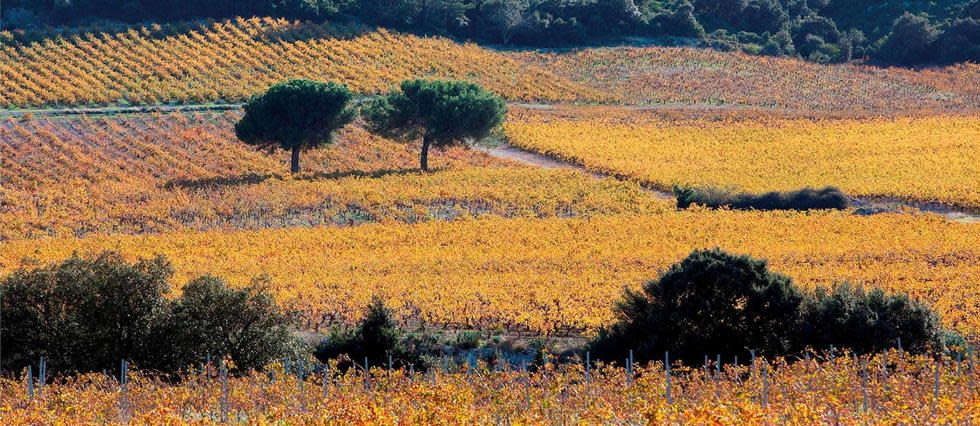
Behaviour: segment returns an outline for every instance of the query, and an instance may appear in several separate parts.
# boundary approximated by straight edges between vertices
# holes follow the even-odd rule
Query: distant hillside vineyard
[[[471,44],[458,44],[445,38],[429,38],[398,34],[382,30],[372,31],[267,18],[238,19],[223,22],[144,26],[113,33],[88,31],[29,37],[24,41],[8,41],[0,45],[0,107],[49,106],[226,102],[239,102],[279,81],[291,78],[341,81],[360,94],[384,92],[406,78],[435,77],[472,80],[510,99],[528,101],[605,100],[603,95],[597,91],[555,76],[539,67],[526,65]]]
[[[0,107],[10,108],[103,105],[140,105],[239,102],[283,79],[306,78],[343,82],[356,92],[367,95],[384,92],[404,79],[436,77],[472,80],[510,100],[521,102],[646,105],[698,104],[834,111],[972,110],[980,107],[980,65],[972,64],[916,70],[849,65],[823,65],[795,59],[782,59],[697,48],[657,47],[586,48],[560,52],[500,52],[472,44],[462,44],[445,38],[408,35],[386,30],[265,18],[237,19],[218,22],[192,22],[169,25],[58,30],[36,33],[7,33],[0,42]]]

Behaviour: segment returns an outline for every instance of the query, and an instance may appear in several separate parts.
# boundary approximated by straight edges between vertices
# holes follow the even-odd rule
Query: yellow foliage
[[[760,120],[729,122],[664,123],[653,120],[637,123],[602,123],[558,120],[542,121],[513,121],[506,124],[508,138],[513,145],[581,164],[590,169],[623,177],[668,191],[674,185],[719,186],[754,192],[798,189],[805,186],[837,186],[852,196],[887,197],[949,204],[980,210],[980,117],[933,117],[859,120]]]
[[[598,181],[580,173],[519,167],[458,146],[438,153],[432,158],[438,170],[430,175],[417,172],[417,148],[370,135],[356,126],[340,132],[337,145],[303,153],[308,172],[295,177],[283,175],[287,154],[263,154],[234,139],[232,122],[238,114],[206,114],[191,116],[172,114],[157,116],[104,119],[37,120],[0,124],[0,155],[4,154],[0,192],[0,240],[54,236],[80,236],[96,233],[138,233],[186,230],[279,228],[325,224],[348,225],[370,221],[415,222],[434,219],[449,220],[487,214],[511,217],[564,217],[619,213],[652,213],[668,208],[669,204],[642,191],[637,185],[609,179]]]
[[[405,79],[431,77],[472,80],[507,98],[529,101],[565,101],[607,99],[600,92],[558,77],[542,68],[528,65],[471,44],[459,44],[444,38],[404,35],[382,30],[373,31],[268,18],[237,19],[211,23],[184,23],[135,27],[126,32],[108,33],[91,32],[54,34],[38,42],[0,44],[0,106],[30,106],[108,104],[202,103],[211,101],[240,102],[278,82],[292,78],[306,78],[344,83],[358,93],[373,94],[385,91]]]
[[[839,212],[801,213],[781,212],[683,211],[644,216],[624,214],[583,219],[487,219],[415,224],[371,224],[348,228],[299,228],[228,232],[190,232],[135,236],[120,235],[10,242],[0,248],[0,271],[7,273],[31,259],[48,262],[64,259],[72,254],[117,250],[130,257],[169,256],[178,272],[177,286],[200,274],[214,274],[241,286],[259,275],[270,278],[278,299],[305,311],[310,328],[356,319],[375,293],[388,300],[402,319],[437,325],[528,330],[549,333],[592,330],[612,322],[612,303],[620,298],[623,286],[637,287],[695,249],[715,247],[768,259],[775,270],[790,275],[806,288],[846,280],[862,285],[906,293],[930,303],[944,316],[945,324],[971,334],[980,333],[980,233],[977,225],[953,223],[933,215],[882,215],[858,217]]]
[[[974,424],[980,421],[980,396],[975,387],[980,371],[952,361],[939,370],[939,396],[934,398],[934,359],[889,351],[887,370],[882,356],[854,358],[839,355],[832,361],[791,362],[781,359],[736,367],[726,354],[722,370],[672,367],[670,402],[666,396],[666,376],[661,362],[634,367],[634,378],[627,382],[627,370],[607,365],[593,365],[587,375],[582,364],[550,364],[535,373],[515,371],[514,365],[483,365],[456,372],[442,371],[418,372],[372,368],[368,377],[360,373],[332,374],[326,382],[318,371],[301,380],[274,364],[265,371],[227,379],[217,378],[214,370],[186,374],[179,383],[166,382],[141,372],[130,372],[124,393],[115,378],[97,373],[48,384],[30,400],[23,380],[0,379],[0,408],[5,424],[66,423],[210,424],[224,422],[263,424],[551,424],[555,423],[614,424]]]

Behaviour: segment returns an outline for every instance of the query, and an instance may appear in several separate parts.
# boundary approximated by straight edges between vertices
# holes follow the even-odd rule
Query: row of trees
[[[343,370],[367,360],[369,364],[426,369],[444,356],[466,353],[468,357],[500,357],[502,350],[544,362],[546,344],[531,344],[519,354],[505,345],[482,350],[478,333],[463,333],[448,341],[423,328],[406,334],[379,298],[370,303],[360,324],[335,328],[315,349],[293,334],[299,314],[276,305],[267,286],[259,282],[242,288],[230,288],[218,277],[200,277],[187,283],[178,298],[167,298],[174,270],[166,259],[158,258],[127,262],[119,254],[108,252],[92,258],[73,257],[61,263],[16,271],[0,281],[2,370],[20,371],[44,358],[55,374],[86,373],[113,367],[123,358],[140,368],[174,375],[209,361],[229,356],[238,372],[259,369],[284,357],[306,358],[313,354],[323,362],[336,359]],[[579,358],[589,350],[593,359],[619,363],[630,352],[641,362],[663,359],[664,352],[689,365],[699,365],[705,355],[723,354],[726,358],[751,351],[764,356],[795,356],[810,347],[822,352],[832,346],[862,354],[897,347],[913,353],[968,350],[965,339],[942,328],[939,316],[924,304],[899,295],[847,285],[807,292],[797,288],[789,277],[769,271],[765,261],[715,250],[697,250],[638,291],[628,290],[614,308],[619,320],[585,345],[567,348],[558,358]]]
[[[507,108],[501,98],[472,83],[459,81],[411,80],[402,83],[399,90],[370,101],[361,108],[353,104],[353,95],[345,85],[295,79],[271,87],[266,93],[254,97],[244,105],[245,114],[235,127],[237,137],[246,143],[270,150],[279,148],[291,152],[291,172],[300,172],[300,151],[332,143],[334,133],[352,122],[360,112],[370,130],[393,139],[406,142],[421,141],[420,169],[428,172],[428,155],[430,147],[443,147],[485,137],[502,123]]]
[[[846,61],[867,57],[898,64],[918,64],[934,62],[980,61],[980,0],[955,0],[917,4],[887,0],[830,1],[826,0],[207,0],[8,0],[2,4],[5,26],[28,27],[41,24],[75,24],[102,18],[129,22],[266,15],[305,19],[323,19],[356,21],[408,31],[441,34],[495,43],[541,46],[589,43],[626,36],[673,36],[703,38],[710,46],[773,55],[797,56],[816,61]]]

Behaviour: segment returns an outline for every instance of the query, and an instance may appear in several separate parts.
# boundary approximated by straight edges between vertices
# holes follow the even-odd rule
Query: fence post
[[[120,384],[120,421],[123,423],[128,423],[129,416],[128,397],[128,362],[125,360],[121,360],[120,367],[120,376],[119,380]]]
[[[722,364],[721,355],[717,353],[716,358],[716,371],[713,377],[714,386],[715,390],[716,398],[720,400],[720,394],[719,381],[721,377],[722,373]]]
[[[322,393],[322,398],[325,402],[328,397],[330,382],[330,370],[329,359],[324,368],[323,372]]]
[[[229,418],[229,388],[227,366],[222,358],[219,365],[219,372],[222,389],[222,393],[220,403],[221,407],[221,417],[223,422],[228,422]]]
[[[34,397],[34,381],[33,374],[32,365],[28,365],[27,370],[27,385],[28,391],[29,401],[33,401]]]
[[[39,363],[38,382],[38,386],[37,393],[39,394],[43,392],[43,389],[46,383],[47,371],[45,358],[41,356]]]
[[[673,401],[672,397],[671,380],[671,365],[669,359],[669,351],[665,351],[665,362],[664,362],[666,378],[666,397],[668,405],[672,405]]]
[[[364,357],[364,384],[365,390],[370,390],[370,375],[369,362],[368,357]]]
[[[591,393],[591,365],[590,352],[587,350],[585,360],[585,371],[586,391],[587,395]]]
[[[763,373],[762,371],[763,379],[762,405],[764,409],[768,406],[769,386],[769,382],[768,361],[764,361],[763,364]]]
[[[530,410],[530,374],[527,368],[526,362],[523,359],[521,362],[521,370],[523,378],[524,385],[525,403],[525,410]]]
[[[868,394],[867,389],[868,379],[867,364],[867,360],[861,359],[861,379],[862,401],[862,411],[867,414],[868,408]]]

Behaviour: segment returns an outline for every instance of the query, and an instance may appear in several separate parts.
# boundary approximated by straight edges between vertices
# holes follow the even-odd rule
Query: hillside
[[[289,177],[285,154],[260,152],[235,139],[233,128],[238,113],[185,115],[173,114],[111,118],[40,119],[0,122],[0,240],[113,233],[136,234],[183,230],[225,230],[354,225],[373,222],[417,222],[433,220],[461,220],[489,215],[508,217],[575,217],[623,213],[649,213],[667,210],[668,203],[642,191],[637,185],[611,179],[595,180],[581,173],[527,168],[458,146],[432,154],[435,173],[423,174],[418,171],[418,148],[371,135],[356,126],[341,133],[335,146],[304,153],[305,173]]]
[[[972,64],[917,70],[851,65],[826,65],[792,59],[756,56],[738,52],[723,52],[707,49],[679,47],[617,47],[580,49],[561,52],[522,52],[509,55],[523,62],[550,70],[560,76],[617,96],[624,103],[633,105],[666,104],[697,104],[755,106],[785,109],[837,111],[870,111],[881,112],[929,109],[950,110],[980,108],[980,65]]]
[[[237,103],[281,80],[292,78],[311,78],[343,82],[359,94],[370,95],[387,91],[403,79],[424,77],[457,78],[475,81],[511,101],[525,102],[648,105],[697,104],[833,111],[872,111],[884,113],[920,110],[971,110],[980,108],[980,66],[968,64],[918,70],[850,65],[823,65],[810,62],[693,48],[646,47],[594,48],[549,53],[527,52],[503,52],[437,37],[421,37],[382,30],[255,18],[208,23],[189,23],[132,27],[124,31],[75,31],[28,34],[0,45],[0,105],[10,108],[106,105],[141,105],[225,102]]]
[[[475,45],[455,43],[447,39],[420,37],[389,32],[261,18],[239,19],[229,21],[133,27],[121,32],[53,33],[46,37],[3,43],[0,50],[0,104],[7,107],[228,102],[241,102],[277,82],[290,78],[312,78],[342,82],[359,94],[373,94],[388,90],[404,79],[424,77],[456,78],[473,80],[510,99],[526,101],[553,101],[602,100],[607,98],[599,92],[558,77],[543,69],[525,65]]]

